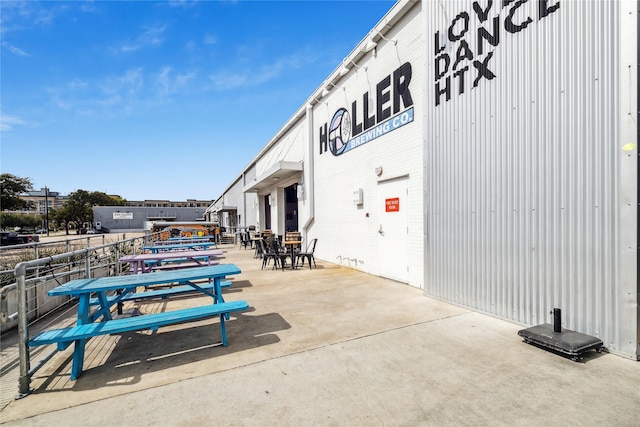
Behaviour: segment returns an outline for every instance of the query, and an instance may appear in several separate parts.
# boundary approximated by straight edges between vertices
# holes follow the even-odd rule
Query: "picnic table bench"
[[[221,341],[223,346],[227,346],[227,341],[225,321],[229,319],[231,313],[245,310],[249,307],[246,301],[225,302],[221,291],[223,278],[240,273],[240,269],[231,263],[165,272],[153,272],[145,274],[72,280],[49,291],[50,296],[70,295],[78,298],[77,325],[70,327],[46,330],[28,339],[28,346],[32,347],[56,343],[58,350],[62,350],[75,343],[72,362],[71,379],[75,380],[82,374],[86,340],[95,336],[147,329],[155,330],[162,326],[192,321],[216,316],[220,318]],[[183,294],[188,287],[213,297],[213,304],[125,318],[112,319],[110,307],[128,298],[142,298],[165,297]],[[175,288],[155,290],[146,292],[136,292],[137,287],[176,283],[182,285]],[[211,280],[206,284],[196,284],[200,280]],[[121,291],[121,294],[109,295],[112,291]],[[92,312],[90,307],[97,307]],[[96,322],[101,317],[102,321]]]
[[[219,249],[211,250],[198,250],[170,251],[155,253],[151,253],[131,255],[122,256],[119,260],[120,263],[129,263],[133,265],[132,274],[142,273],[146,273],[167,265],[166,263],[171,262],[177,263],[186,262],[194,263],[198,265],[211,265],[219,263],[214,259],[223,254],[223,251]]]
[[[43,331],[29,340],[29,347],[50,344],[57,344],[60,351],[68,347],[72,342],[97,336],[146,329],[156,330],[161,326],[186,322],[219,315],[220,319],[221,334],[223,346],[227,346],[227,341],[225,323],[225,315],[234,312],[248,309],[248,302],[241,300],[188,308],[133,317],[113,319],[108,321],[84,324],[66,328]],[[79,373],[71,377],[76,380],[80,373]]]

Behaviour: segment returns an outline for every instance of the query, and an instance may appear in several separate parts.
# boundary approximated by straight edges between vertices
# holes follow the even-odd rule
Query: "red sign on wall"
[[[390,198],[385,200],[385,211],[388,212],[395,212],[399,211],[399,198]]]

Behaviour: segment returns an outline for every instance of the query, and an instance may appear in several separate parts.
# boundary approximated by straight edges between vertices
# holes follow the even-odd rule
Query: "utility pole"
[[[49,238],[49,226],[48,207],[48,189],[45,185],[45,203],[46,223],[46,229],[47,235]]]

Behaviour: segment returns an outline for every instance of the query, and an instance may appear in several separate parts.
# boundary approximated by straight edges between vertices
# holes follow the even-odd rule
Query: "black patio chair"
[[[286,258],[290,256],[288,252],[281,242],[281,238],[275,236],[268,239],[273,252],[279,261],[283,271],[286,266]],[[293,264],[293,259],[292,262]]]
[[[262,269],[269,264],[270,260],[273,260],[274,263],[272,269],[277,269],[280,265],[284,271],[285,260],[286,256],[277,250],[277,239],[269,238],[260,240],[259,243],[261,245],[262,257]]]
[[[248,245],[250,248],[251,244],[251,241],[250,236],[248,232],[245,232],[241,233],[241,245],[244,246],[244,249],[247,249]]]
[[[309,243],[305,251],[299,252],[296,257],[296,266],[302,258],[302,266],[304,266],[304,261],[306,257],[310,270],[311,268],[311,263],[313,260],[313,265],[317,268],[316,261],[315,263],[314,253],[316,245],[318,239],[314,237]]]
[[[265,239],[261,239],[258,243],[260,249],[259,249],[262,260],[262,264],[261,269],[262,269],[269,264],[270,260],[274,260],[274,262],[277,262],[277,260],[274,256],[274,255],[269,249],[267,243]]]
[[[264,243],[264,239],[260,238],[256,239],[254,239],[255,245],[254,259],[255,258],[262,258],[263,256],[264,248],[263,250]]]

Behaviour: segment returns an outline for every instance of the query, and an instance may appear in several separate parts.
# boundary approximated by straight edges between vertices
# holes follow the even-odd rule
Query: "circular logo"
[[[329,146],[330,150],[335,157],[341,154],[345,151],[351,133],[351,121],[349,113],[345,108],[340,108],[334,115],[330,123],[329,132]]]

